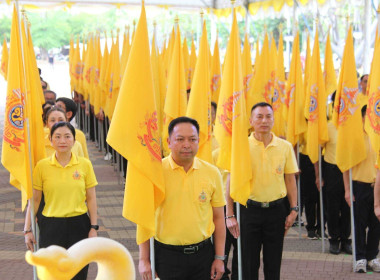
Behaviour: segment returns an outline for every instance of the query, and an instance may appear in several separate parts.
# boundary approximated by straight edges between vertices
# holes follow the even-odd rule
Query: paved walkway
[[[370,272],[366,274],[356,274],[351,272],[352,264],[351,256],[341,254],[336,256],[326,253],[321,253],[321,241],[311,240],[306,239],[306,232],[303,228],[302,236],[300,240],[297,231],[291,229],[285,240],[281,279],[380,279],[380,274]],[[90,155],[98,181],[97,192],[99,219],[99,236],[107,237],[116,240],[128,248],[137,264],[138,258],[138,248],[135,242],[135,226],[121,216],[124,191],[124,186],[118,182],[118,177],[111,164],[103,159],[103,154],[99,152],[94,143],[88,143]],[[27,279],[32,279],[32,268],[24,261],[25,249],[24,239],[22,234],[24,219],[24,215],[21,211],[21,196],[17,189],[8,184],[8,172],[0,165],[0,279],[14,280]],[[96,273],[96,264],[91,264],[88,279],[95,279]],[[3,119],[4,110],[0,108],[0,137],[2,137]],[[328,242],[326,242],[326,250],[328,250]],[[261,272],[261,280],[264,277]]]

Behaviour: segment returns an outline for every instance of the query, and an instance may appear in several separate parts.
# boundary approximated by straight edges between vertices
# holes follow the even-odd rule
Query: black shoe
[[[317,230],[317,234],[318,238],[322,238],[321,231],[319,230],[321,229]],[[327,232],[324,232],[324,238],[326,238],[327,240],[328,236],[326,233]]]
[[[318,238],[318,236],[314,230],[309,230],[308,232],[308,236],[307,234],[308,239],[313,240],[317,240]]]
[[[339,245],[339,241],[330,241],[330,246],[329,251],[331,254],[338,255],[341,251]]]
[[[350,255],[352,255],[352,248],[351,244],[346,242],[342,242],[341,245],[341,250],[346,253]]]

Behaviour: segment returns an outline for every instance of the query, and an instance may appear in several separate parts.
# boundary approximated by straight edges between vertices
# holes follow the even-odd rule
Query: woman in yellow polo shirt
[[[42,214],[42,219],[40,222],[40,247],[43,248],[52,245],[58,245],[67,249],[79,241],[88,237],[96,237],[98,228],[97,221],[97,209],[95,188],[97,182],[91,162],[83,157],[76,156],[72,151],[75,140],[75,129],[69,122],[58,122],[52,126],[50,133],[51,142],[56,152],[53,155],[38,162],[34,170],[33,177],[33,194],[35,205],[34,211],[37,212],[40,202],[43,193],[46,201]],[[88,266],[86,266],[72,279],[87,279]],[[28,228],[25,232],[33,238],[31,231]],[[32,249],[32,242],[27,244],[29,249]]]

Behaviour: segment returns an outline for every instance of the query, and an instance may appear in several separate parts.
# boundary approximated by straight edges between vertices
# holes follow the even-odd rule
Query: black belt
[[[272,208],[277,206],[283,204],[285,198],[282,198],[277,200],[269,202],[259,202],[252,200],[248,199],[247,202],[247,206],[248,208],[252,207],[265,208]]]
[[[163,248],[175,251],[183,252],[181,253],[186,254],[192,254],[196,253],[208,245],[211,244],[211,238],[209,238],[197,244],[185,245],[170,245],[162,243],[156,240],[154,240],[155,244],[156,245]]]

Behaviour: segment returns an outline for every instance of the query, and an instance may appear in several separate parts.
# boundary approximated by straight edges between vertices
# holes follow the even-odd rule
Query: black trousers
[[[349,237],[351,233],[350,208],[345,200],[345,192],[344,187],[343,176],[341,172],[337,166],[326,162],[324,162],[324,166],[323,171],[325,196],[326,206],[327,222],[328,230],[330,237],[330,242],[336,242],[340,240],[342,242],[348,242]]]
[[[162,280],[209,280],[211,275],[211,268],[214,257],[214,248],[212,243],[210,242],[197,252],[192,254],[185,254],[181,252],[161,247],[155,241],[155,262],[157,275]]]
[[[301,204],[305,206],[306,223],[307,221],[306,229],[309,231],[314,231],[320,228],[320,207],[319,192],[315,182],[316,180],[314,166],[307,155],[299,154],[300,158],[300,167],[301,171],[300,175],[301,199]]]
[[[238,278],[238,256],[237,251],[238,253],[237,244],[237,239],[235,239],[228,229],[227,227],[226,229],[226,233],[225,252],[226,258],[224,262],[225,264],[225,272],[222,277],[221,280],[229,280],[229,274],[231,274],[231,280],[237,280]],[[232,263],[232,267],[231,272],[227,267],[227,266],[229,258],[229,254],[230,250],[233,250]],[[234,202],[234,213],[236,213],[236,205]]]
[[[354,205],[354,215],[355,229],[356,241],[355,239],[356,247],[356,260],[365,259],[369,261],[377,257],[379,250],[380,226],[380,222],[374,214],[374,188],[368,183],[353,181],[353,193],[355,198]],[[368,233],[365,231],[368,227]]]
[[[280,274],[285,226],[286,217],[289,213],[284,202],[283,203],[271,208],[247,207],[241,206],[241,231],[242,253],[242,262],[243,280],[254,280],[259,278],[258,273],[260,265],[260,256],[261,248],[263,248],[264,275],[266,280],[273,280],[280,279]]]
[[[40,223],[40,247],[45,248],[51,245],[57,245],[67,249],[76,243],[88,237],[88,234],[90,230],[90,220],[87,213],[82,215],[73,217],[66,218],[62,218],[48,217],[42,216]],[[78,280],[82,280],[87,279],[88,265],[87,265],[72,279]]]

